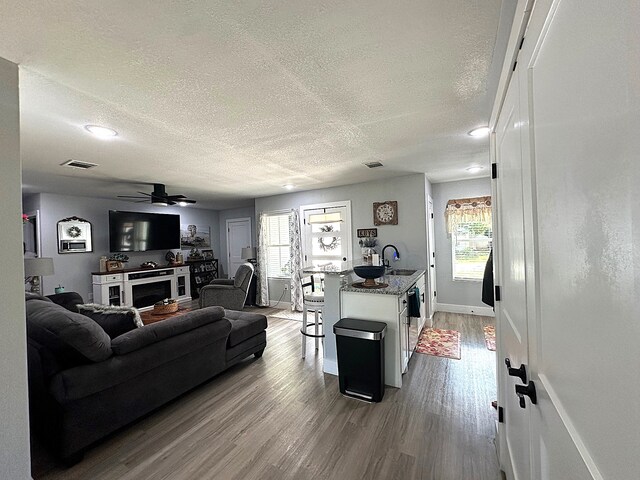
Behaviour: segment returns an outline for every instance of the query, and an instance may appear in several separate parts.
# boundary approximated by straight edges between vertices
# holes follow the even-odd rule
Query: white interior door
[[[429,320],[429,326],[432,326],[433,315],[435,311],[436,295],[436,272],[435,257],[434,222],[433,201],[430,195],[428,197],[427,211],[428,221],[428,258],[429,263],[427,277],[428,286],[427,287],[429,291],[428,310],[427,316]]]
[[[241,248],[252,247],[251,222],[251,218],[246,218],[230,219],[226,221],[227,232],[228,266],[228,278],[234,278],[237,270],[241,264],[247,262],[241,256]]]
[[[528,333],[525,243],[525,225],[523,195],[523,165],[521,132],[520,91],[516,72],[508,88],[501,113],[496,127],[495,150],[495,161],[497,165],[497,179],[494,183],[494,198],[497,208],[497,236],[495,244],[496,271],[501,300],[496,302],[496,312],[500,347],[498,351],[498,371],[500,396],[499,403],[504,410],[505,424],[501,454],[506,456],[503,463],[513,469],[512,478],[521,479],[529,478],[530,466],[530,420],[529,415],[531,404],[527,399],[521,400],[515,393],[515,386],[524,384],[528,378],[522,379],[509,375],[503,359],[508,358],[513,369],[524,365],[528,370]]]
[[[513,388],[516,383],[501,364],[498,377],[499,400],[504,409],[504,422],[500,428],[500,459],[509,479],[637,479],[640,468],[640,412],[635,406],[640,395],[640,382],[635,381],[624,366],[640,367],[640,303],[640,201],[640,170],[636,161],[640,146],[640,87],[637,80],[640,67],[639,3],[635,0],[622,0],[613,4],[596,0],[540,0],[535,3],[527,29],[527,34],[495,126],[494,156],[499,168],[494,190],[497,209],[496,284],[502,286],[501,299],[496,304],[498,335],[498,358],[510,357],[513,367],[528,363],[528,383],[536,382],[537,405],[525,399],[526,409],[519,409]]]
[[[343,203],[338,205],[331,204],[324,206],[308,206],[302,207],[303,216],[303,260],[305,265],[323,265],[332,263],[339,266],[341,262],[351,260],[351,233],[350,210],[348,206]],[[327,221],[322,221],[325,214]]]

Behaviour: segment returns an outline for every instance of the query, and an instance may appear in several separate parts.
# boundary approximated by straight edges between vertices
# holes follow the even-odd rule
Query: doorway
[[[248,247],[252,247],[251,222],[251,217],[243,217],[245,218],[230,219],[226,220],[227,239],[227,270],[228,278],[233,279],[238,268],[245,261],[242,257],[241,253],[243,248]]]
[[[433,205],[433,200],[431,196],[428,196],[427,206],[428,232],[428,271],[427,276],[429,297],[427,319],[428,326],[433,326],[433,317],[435,312],[436,296],[436,277],[435,254],[434,216]]]

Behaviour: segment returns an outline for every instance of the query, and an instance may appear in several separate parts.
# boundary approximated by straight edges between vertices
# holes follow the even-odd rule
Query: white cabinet
[[[106,305],[119,306],[124,304],[124,287],[123,289],[124,274],[122,273],[113,274],[112,273],[101,275],[93,274],[93,294],[94,302],[97,303]]]
[[[191,300],[190,289],[190,271],[188,266],[135,270],[116,273],[92,274],[94,301],[98,304],[135,306],[143,310],[151,308],[155,302],[164,298],[174,298],[179,302]]]
[[[399,388],[402,386],[402,374],[406,372],[420,332],[425,321],[425,308],[423,295],[425,287],[424,275],[422,275],[401,294],[369,293],[341,290],[341,318],[353,318],[367,320],[380,321],[387,324],[387,331],[385,339],[385,384]],[[408,317],[409,292],[416,286],[420,287],[421,316],[417,318]]]

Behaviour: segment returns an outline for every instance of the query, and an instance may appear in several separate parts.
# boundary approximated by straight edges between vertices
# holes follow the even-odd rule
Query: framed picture
[[[202,251],[201,249],[202,258],[205,260],[210,260],[214,258],[214,255],[213,250],[209,249],[210,250],[203,249]]]
[[[107,270],[109,272],[119,270],[123,269],[122,268],[122,263],[119,261],[112,260],[108,260],[106,264]]]
[[[192,224],[183,224],[180,226],[181,236],[181,249],[192,248],[211,248],[211,243],[210,226],[204,226]]]

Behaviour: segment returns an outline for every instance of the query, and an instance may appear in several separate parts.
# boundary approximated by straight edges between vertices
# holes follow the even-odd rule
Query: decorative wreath
[[[337,248],[339,240],[338,237],[334,237],[330,240],[328,240],[328,237],[319,237],[318,241],[320,248],[325,252],[333,250]],[[333,232],[333,226],[329,225],[324,226],[320,227],[320,232]]]
[[[75,238],[79,237],[82,233],[81,229],[78,226],[74,225],[67,229],[67,233],[71,238]]]

